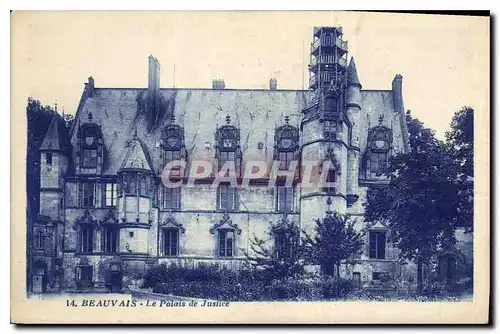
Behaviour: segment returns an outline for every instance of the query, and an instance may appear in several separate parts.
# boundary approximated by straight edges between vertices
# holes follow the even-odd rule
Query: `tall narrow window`
[[[216,156],[218,160],[218,170],[220,171],[227,162],[232,162],[235,169],[236,175],[238,175],[240,171],[241,160],[240,137],[239,129],[234,126],[230,124],[231,120],[229,114],[226,118],[226,124],[218,128],[216,134]],[[233,172],[230,168],[227,175]]]
[[[293,254],[295,248],[296,242],[296,237],[284,231],[278,231],[275,236],[275,251],[278,258],[281,259],[290,258]]]
[[[166,187],[164,188],[163,201],[163,205],[164,209],[171,209],[176,210],[180,209],[180,187],[174,187],[172,188]]]
[[[35,235],[35,246],[37,250],[44,250],[45,244],[45,237],[42,231],[37,231],[37,233]]]
[[[279,170],[289,170],[291,162],[295,160],[296,153],[298,149],[299,133],[297,128],[289,124],[289,116],[285,116],[285,124],[279,127],[275,131],[275,143],[274,160],[278,159],[279,163]]]
[[[52,165],[52,154],[51,152],[47,152],[46,155],[46,164],[48,165]]]
[[[89,224],[81,224],[80,227],[79,244],[80,248],[80,252],[86,253],[90,253],[93,252],[94,234],[94,229],[93,225]]]
[[[277,211],[282,212],[288,212],[292,211],[293,207],[293,197],[294,191],[293,187],[279,186],[277,188]]]
[[[363,165],[366,172],[364,176],[368,178],[373,177],[377,177],[385,173],[388,165],[388,159],[392,142],[392,131],[388,128],[382,125],[380,125],[370,129],[368,137],[367,150],[363,158]],[[383,118],[379,118],[379,122],[382,123]]]
[[[94,198],[95,200],[95,190],[94,183],[92,182],[82,182],[81,185],[81,206],[86,207],[94,207],[95,203]]]
[[[141,177],[143,178],[139,178],[139,195],[146,196],[148,195],[149,181],[150,180],[146,177]]]
[[[108,207],[112,207],[116,206],[117,192],[117,184],[115,183],[105,183],[105,206]]]
[[[218,231],[218,253],[219,257],[232,257],[234,253],[234,232],[233,230],[225,229],[221,229],[219,230]]]
[[[103,238],[102,239],[102,251],[106,253],[115,253],[117,250],[117,242],[118,230],[116,226],[106,226],[102,231]]]
[[[237,198],[237,188],[233,187],[229,184],[220,184],[218,191],[218,209],[221,210],[233,211],[237,210],[238,205]]]
[[[373,259],[385,259],[386,239],[386,232],[384,231],[370,231],[369,234],[369,242],[370,246],[369,257]]]
[[[136,195],[137,193],[137,180],[135,175],[133,174],[131,174],[125,177],[124,188],[126,194],[129,195]]]
[[[288,170],[290,165],[291,161],[295,160],[295,153],[292,151],[281,151],[277,154],[279,154],[279,163],[280,161],[279,168],[281,170]]]
[[[179,253],[179,230],[176,228],[163,228],[162,231],[162,235],[163,247],[162,252],[164,256],[177,256]]]

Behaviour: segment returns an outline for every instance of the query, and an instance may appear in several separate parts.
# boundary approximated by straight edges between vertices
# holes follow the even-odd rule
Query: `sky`
[[[345,40],[349,43],[349,57],[354,57],[363,89],[390,89],[395,74],[403,74],[403,93],[405,108],[443,138],[454,113],[465,105],[473,107],[476,111],[489,112],[489,18],[408,14],[395,14],[339,12],[99,12],[16,12],[12,13],[11,76],[12,105],[20,109],[25,107],[27,98],[31,96],[45,104],[58,104],[59,112],[75,113],[87,78],[93,76],[96,87],[147,87],[147,57],[152,53],[161,63],[161,87],[211,88],[212,79],[225,79],[226,88],[268,88],[270,77],[278,79],[278,89],[307,89],[309,52],[313,26],[342,26]]]

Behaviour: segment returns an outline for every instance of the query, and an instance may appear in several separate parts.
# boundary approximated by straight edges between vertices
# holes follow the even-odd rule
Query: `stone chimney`
[[[214,79],[212,82],[212,88],[215,89],[225,89],[225,83],[223,79]]]
[[[271,78],[269,81],[269,89],[272,90],[277,90],[277,80],[275,78]]]
[[[395,111],[400,113],[404,113],[404,107],[402,93],[402,80],[403,78],[401,74],[396,74],[392,82],[392,88],[394,105]]]
[[[87,92],[87,96],[90,97],[92,97],[93,91],[95,87],[94,84],[94,80],[92,76],[90,76],[87,83],[85,83],[85,87]]]
[[[154,57],[151,54],[148,58],[149,62],[148,73],[148,91],[147,96],[146,111],[148,123],[148,130],[150,130],[156,123],[159,111],[159,96],[160,74],[160,65],[158,60]]]

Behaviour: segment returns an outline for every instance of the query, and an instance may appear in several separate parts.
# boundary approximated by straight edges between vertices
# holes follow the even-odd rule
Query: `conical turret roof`
[[[351,57],[351,59],[347,69],[347,80],[349,85],[357,85],[361,86],[361,84],[359,80],[356,68],[354,57]]]
[[[39,150],[60,151],[62,150],[63,146],[60,142],[60,135],[58,126],[58,122],[56,118],[57,117],[53,117]]]
[[[133,139],[128,142],[127,150],[121,165],[118,171],[129,170],[143,170],[151,172],[154,172],[153,166],[146,147],[142,143],[135,132]]]

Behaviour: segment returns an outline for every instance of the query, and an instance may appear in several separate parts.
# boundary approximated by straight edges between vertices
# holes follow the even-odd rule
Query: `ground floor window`
[[[296,241],[296,236],[291,235],[283,231],[278,231],[275,235],[275,251],[278,258],[282,259],[291,257],[293,253],[295,247]]]
[[[102,251],[108,253],[113,253],[117,251],[118,230],[116,226],[106,226],[102,231]]]
[[[232,257],[234,254],[234,231],[232,230],[226,229],[222,229],[218,231],[218,253],[219,257]]]
[[[93,282],[93,267],[90,265],[82,265],[77,267],[77,278],[79,282],[82,287],[87,287],[92,286]]]
[[[94,227],[90,224],[81,224],[80,226],[79,241],[79,250],[80,252],[89,253],[93,252],[94,234]]]
[[[386,239],[386,232],[384,231],[370,231],[369,234],[369,243],[370,247],[369,252],[369,257],[372,259],[385,259]]]
[[[166,228],[162,229],[162,250],[163,256],[178,256],[179,252],[179,230],[176,228]]]

